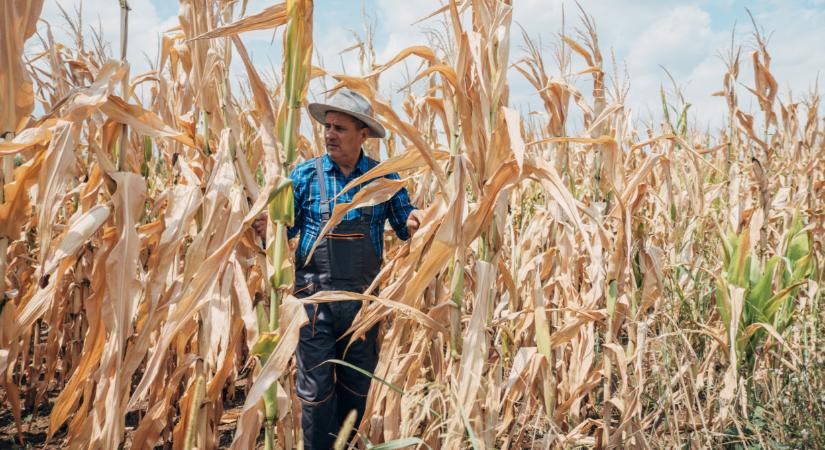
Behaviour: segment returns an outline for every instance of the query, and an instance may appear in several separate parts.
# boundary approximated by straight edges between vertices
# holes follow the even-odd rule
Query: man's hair
[[[358,130],[364,129],[368,127],[365,122],[353,116],[349,116],[353,119]]]

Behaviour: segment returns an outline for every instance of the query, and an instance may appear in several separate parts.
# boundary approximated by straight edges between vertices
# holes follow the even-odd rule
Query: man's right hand
[[[410,213],[406,222],[407,227],[409,236],[412,237],[421,225],[424,219],[425,215],[424,210],[414,209]]]
[[[262,213],[253,221],[252,226],[256,232],[261,238],[261,239],[265,241],[266,237],[267,222],[268,218],[267,213]]]

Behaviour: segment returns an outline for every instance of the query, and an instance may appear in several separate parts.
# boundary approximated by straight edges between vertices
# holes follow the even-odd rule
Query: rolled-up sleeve
[[[409,234],[406,224],[406,222],[411,212],[416,208],[412,205],[406,188],[402,188],[390,199],[387,213],[388,219],[397,236],[402,240],[408,240]],[[386,176],[394,181],[400,179],[399,175],[394,173]]]

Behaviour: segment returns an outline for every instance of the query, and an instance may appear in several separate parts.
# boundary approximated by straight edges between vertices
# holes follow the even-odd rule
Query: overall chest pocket
[[[369,272],[367,251],[374,253],[369,236],[368,230],[364,230],[359,227],[354,227],[344,222],[326,235],[330,252],[330,276],[332,280],[352,282],[362,278],[365,273]]]
[[[344,286],[349,290],[361,290],[370,284],[380,268],[380,259],[377,255],[370,236],[370,228],[373,215],[373,208],[362,208],[359,219],[342,221],[331,232],[326,235],[331,255],[330,277],[333,284]]]

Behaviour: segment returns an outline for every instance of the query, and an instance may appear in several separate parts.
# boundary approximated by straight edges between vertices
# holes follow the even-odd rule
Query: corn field
[[[593,17],[580,10],[575,33],[558,35],[553,67],[529,36],[525,49],[512,48],[512,0],[450,0],[427,20],[442,27],[385,63],[376,61],[370,40],[361,43],[363,74],[331,72],[313,58],[313,1],[289,0],[256,12],[230,0],[180,0],[179,26],[165,33],[154,70],[135,75],[126,58],[129,5],[123,5],[121,55],[110,55],[97,39],[55,42],[49,23],[37,26],[44,0],[1,0],[0,124],[3,190],[0,212],[0,445],[85,449],[300,448],[300,403],[294,393],[294,350],[306,316],[302,302],[364,301],[350,339],[382,323],[380,356],[363,421],[352,444],[367,448],[631,448],[825,446],[825,336],[822,263],[825,234],[825,124],[816,90],[794,99],[780,96],[765,35],[756,28],[752,45],[731,44],[715,95],[729,107],[725,121],[706,131],[692,125],[683,99],[662,93],[662,122],[644,125],[624,105],[630,83],[609,74]],[[327,92],[314,92],[320,99],[345,86],[368,97],[389,136],[364,148],[383,162],[349,186],[377,179],[332,213],[335,222],[351,209],[384,201],[404,186],[427,219],[407,243],[387,233],[383,269],[367,293],[321,292],[301,301],[292,296],[294,266],[285,230],[292,220],[291,167],[324,152],[322,130],[304,113],[311,80],[323,80]],[[280,77],[264,82],[238,34],[274,28],[284,45]],[[509,104],[510,66],[529,82],[545,109],[528,115]],[[421,66],[399,93],[379,91],[380,76],[407,59]],[[271,218],[264,243],[250,225],[264,211]],[[234,83],[228,70],[233,58],[244,62],[245,83]],[[42,54],[23,51],[29,38],[43,43]],[[740,81],[740,71],[752,73],[753,84]],[[380,178],[396,171],[401,181]]]

